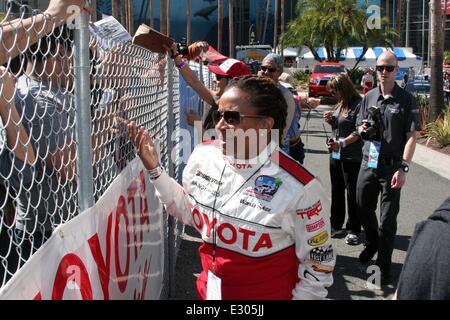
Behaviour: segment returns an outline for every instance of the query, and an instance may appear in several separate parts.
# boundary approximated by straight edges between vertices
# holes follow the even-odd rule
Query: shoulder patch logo
[[[262,200],[271,201],[273,197],[279,188],[282,184],[282,180],[278,177],[273,177],[265,175],[262,175],[255,179],[255,186],[245,189],[244,193]]]

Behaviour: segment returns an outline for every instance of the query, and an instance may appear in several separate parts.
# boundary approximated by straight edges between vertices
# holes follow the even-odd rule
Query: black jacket
[[[442,205],[426,220],[417,224],[412,238],[410,244],[405,262],[399,280],[397,298],[404,300],[450,300],[450,294],[450,197],[448,197]]]

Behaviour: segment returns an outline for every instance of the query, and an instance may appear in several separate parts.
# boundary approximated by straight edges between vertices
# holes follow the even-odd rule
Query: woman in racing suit
[[[232,79],[219,102],[219,108],[213,115],[216,130],[220,133],[221,139],[203,143],[195,148],[183,173],[183,187],[179,185],[161,169],[157,152],[150,136],[144,128],[137,128],[135,122],[129,125],[130,137],[166,210],[172,215],[197,229],[201,234],[203,242],[199,250],[203,270],[197,281],[197,290],[201,299],[324,299],[327,295],[327,287],[331,286],[335,257],[330,237],[329,207],[322,186],[312,174],[279,149],[280,131],[285,126],[287,105],[276,84],[268,78],[251,76]]]

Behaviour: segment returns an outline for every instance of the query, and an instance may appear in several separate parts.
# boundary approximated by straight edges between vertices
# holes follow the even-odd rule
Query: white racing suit
[[[187,224],[195,227],[201,234],[203,242],[199,250],[203,270],[197,281],[197,290],[201,299],[206,299],[208,269],[220,278],[222,299],[324,299],[327,295],[327,288],[333,284],[332,272],[336,261],[330,238],[330,213],[323,189],[316,178],[272,143],[258,158],[244,163],[224,156],[217,142],[206,142],[196,147],[185,168],[183,175],[184,189],[164,172],[153,183],[161,200],[169,213]],[[215,246],[215,264],[213,267],[213,250]]]

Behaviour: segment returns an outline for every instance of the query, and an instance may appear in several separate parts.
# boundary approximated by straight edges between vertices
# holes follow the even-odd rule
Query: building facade
[[[382,13],[390,18],[390,26],[397,29],[400,33],[400,38],[397,44],[399,46],[408,46],[412,48],[414,53],[422,57],[424,62],[428,63],[430,51],[430,11],[429,0],[382,0]],[[445,42],[444,46],[445,50],[450,50],[450,15],[446,15],[445,38]],[[408,1],[409,3],[409,22],[407,17]],[[447,5],[450,5],[450,0],[449,0]]]

